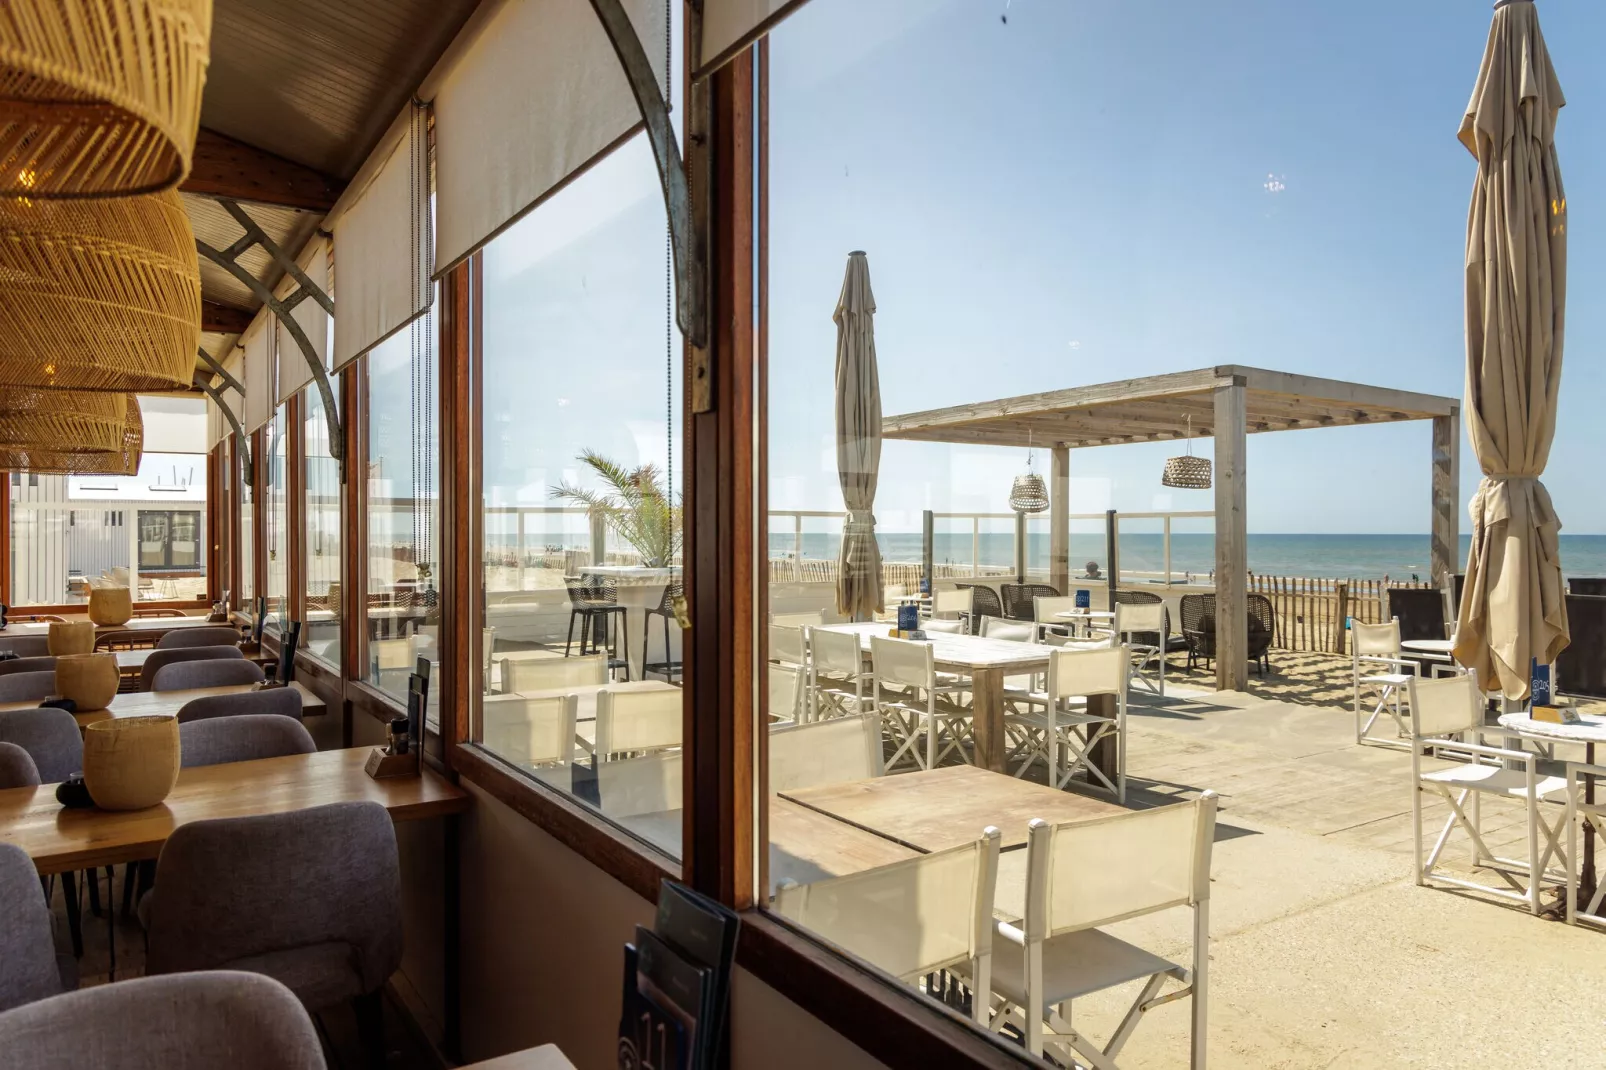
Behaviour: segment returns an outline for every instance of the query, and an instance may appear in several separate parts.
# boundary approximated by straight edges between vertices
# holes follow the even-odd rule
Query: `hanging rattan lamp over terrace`
[[[120,449],[108,453],[57,448],[0,448],[0,471],[27,471],[39,474],[90,475],[137,475],[140,463],[143,444],[143,426],[137,400],[133,395],[127,395],[125,400],[126,424]]]
[[[120,452],[123,448],[128,416],[127,396],[108,392],[74,391],[23,388],[0,391],[0,448],[42,448],[54,451],[69,449],[90,452]]]
[[[0,198],[0,387],[37,387],[125,392],[179,389],[190,387],[200,332],[200,279],[193,235],[177,192],[95,201],[48,201]]]
[[[1168,458],[1164,465],[1161,482],[1163,486],[1180,489],[1210,489],[1212,485],[1212,463],[1209,458],[1193,456],[1191,450],[1191,415],[1187,423],[1187,453],[1183,456]]]
[[[41,199],[115,197],[173,189],[188,174],[193,154],[208,63],[213,0],[6,0],[0,7],[0,184],[0,196]]]

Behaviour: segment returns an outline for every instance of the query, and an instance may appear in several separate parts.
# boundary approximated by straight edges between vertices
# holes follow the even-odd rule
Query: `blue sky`
[[[1459,397],[1464,373],[1462,255],[1474,162],[1455,138],[1488,33],[1490,5],[1453,0],[1377,4],[1276,0],[1007,0],[980,0],[811,0],[771,36],[770,196],[771,507],[839,510],[832,438],[835,304],[848,251],[866,249],[879,308],[875,330],[887,414],[1234,362]],[[583,447],[662,465],[671,439],[665,433],[664,215],[649,152],[638,137],[493,243],[486,252],[486,497],[494,503],[542,504]],[[1542,18],[1567,99],[1558,134],[1572,217],[1566,359],[1561,416],[1547,479],[1568,532],[1606,532],[1606,509],[1593,468],[1606,451],[1606,428],[1596,415],[1606,379],[1598,352],[1606,334],[1599,302],[1606,260],[1595,190],[1605,177],[1606,5],[1597,0],[1540,0]],[[1251,532],[1426,532],[1430,435],[1426,424],[1252,435],[1247,476]],[[877,512],[883,530],[917,530],[919,510],[1000,512],[1024,451],[886,443]],[[1159,470],[1173,443],[1074,451],[1073,511],[1212,508],[1211,494],[1162,489]],[[1476,486],[1477,464],[1463,440],[1463,506]]]

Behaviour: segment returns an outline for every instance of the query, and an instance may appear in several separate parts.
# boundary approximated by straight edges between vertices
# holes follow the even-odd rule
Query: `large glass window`
[[[289,549],[288,534],[288,405],[280,405],[264,432],[264,489],[263,498],[265,553],[265,629],[276,634],[288,617],[289,607],[288,594]]]
[[[419,656],[438,662],[439,613],[437,552],[439,445],[436,417],[438,373],[434,311],[372,350],[364,359],[368,417],[367,526],[368,682],[405,702],[409,677]],[[437,702],[438,686],[430,691],[432,708]]]
[[[302,647],[312,655],[336,665],[340,664],[341,605],[341,487],[339,462],[332,456],[323,396],[315,383],[301,391],[305,481],[304,566],[306,604]]]
[[[672,855],[680,855],[681,763],[680,630],[673,606],[682,589],[679,438],[681,339],[672,319],[664,207],[648,142],[639,134],[493,241],[484,249],[481,389],[484,434],[481,444],[485,665],[477,738],[511,764],[586,801]]]
[[[257,488],[246,480],[249,449],[235,437],[231,442],[231,453],[237,472],[236,484],[239,492],[238,563],[238,604],[249,614],[255,614],[255,539],[254,504]]]

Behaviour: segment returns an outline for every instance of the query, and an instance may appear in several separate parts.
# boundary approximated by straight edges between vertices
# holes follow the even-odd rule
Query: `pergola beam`
[[[202,196],[327,213],[344,190],[345,183],[324,173],[203,127],[198,131],[190,173],[180,187],[181,191]]]
[[[254,317],[253,312],[203,299],[201,311],[201,328],[202,332],[225,334],[238,334],[243,332]]]

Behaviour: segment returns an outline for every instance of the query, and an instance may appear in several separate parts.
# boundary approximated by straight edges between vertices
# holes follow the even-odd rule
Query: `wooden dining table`
[[[112,718],[143,716],[175,715],[188,702],[198,698],[250,692],[254,685],[241,684],[213,687],[151,692],[119,692],[106,709],[81,712],[74,715],[81,727]],[[302,698],[302,716],[316,716],[328,712],[324,701],[297,681],[289,684]],[[0,703],[0,713],[39,707],[39,701]]]
[[[113,632],[129,631],[149,635],[155,640],[172,631],[186,628],[208,626],[225,626],[228,622],[210,621],[205,613],[193,616],[151,617],[136,617],[117,625],[96,625],[97,638]],[[17,611],[13,608],[11,620],[0,636],[13,635],[48,635],[51,621],[32,621],[17,618]],[[70,621],[88,619],[87,614],[61,615]]]
[[[363,747],[184,769],[164,803],[143,810],[122,812],[64,808],[55,798],[56,784],[0,790],[0,840],[25,849],[42,875],[155,859],[169,835],[180,825],[199,820],[284,813],[337,802],[369,800],[383,804],[396,821],[456,814],[469,807],[469,795],[425,767],[418,776],[378,779],[368,776],[364,767],[372,748]]]

